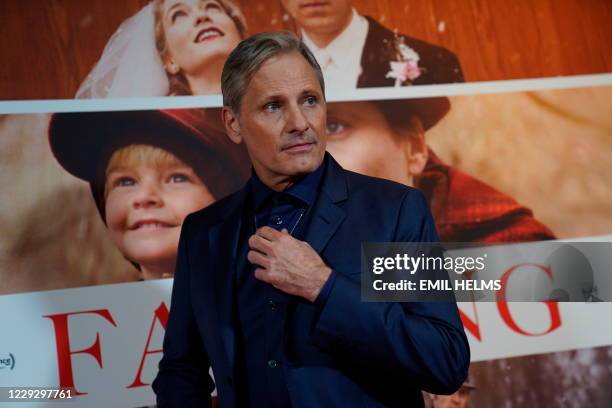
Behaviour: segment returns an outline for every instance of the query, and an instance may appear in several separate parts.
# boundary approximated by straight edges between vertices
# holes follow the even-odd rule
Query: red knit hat
[[[197,109],[59,113],[52,115],[49,127],[49,140],[52,152],[62,167],[75,176],[89,182],[97,205],[104,221],[104,201],[103,197],[106,165],[114,151],[132,144],[147,144],[161,148],[171,153],[193,168],[212,194],[218,199],[240,188],[250,175],[250,161],[243,145],[237,145],[231,142],[226,135],[220,121],[220,109]]]

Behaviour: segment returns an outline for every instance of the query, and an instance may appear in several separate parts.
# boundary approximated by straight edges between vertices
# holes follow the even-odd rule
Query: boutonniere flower
[[[417,52],[413,49],[407,46],[404,42],[404,38],[396,34],[395,39],[395,55],[396,61],[390,61],[390,71],[386,74],[386,78],[394,78],[395,82],[394,86],[397,87],[404,85],[407,81],[411,82],[422,74],[422,70],[418,64],[420,58]]]

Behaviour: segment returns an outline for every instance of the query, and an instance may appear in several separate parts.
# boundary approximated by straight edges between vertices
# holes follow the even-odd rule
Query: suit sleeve
[[[321,348],[349,355],[379,371],[402,377],[426,391],[438,394],[449,394],[455,392],[466,378],[470,357],[469,347],[455,302],[362,302],[360,282],[340,273],[335,273],[335,279],[311,333],[311,341]],[[412,188],[404,197],[396,224],[395,240],[399,242],[437,242],[438,238],[432,217],[422,193]]]
[[[191,275],[188,250],[192,238],[188,228],[190,217],[186,217],[182,227],[173,286],[170,312],[163,344],[163,356],[159,364],[159,371],[152,386],[157,396],[157,406],[162,407],[194,407],[211,406],[211,393],[214,388],[214,384],[208,373],[209,363],[207,355],[197,329],[191,303],[190,284]]]

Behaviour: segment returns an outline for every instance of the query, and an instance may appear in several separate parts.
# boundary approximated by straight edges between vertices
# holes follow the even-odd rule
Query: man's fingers
[[[248,243],[250,248],[260,252],[268,255],[272,253],[271,241],[268,240],[258,235],[253,235],[249,238]]]
[[[254,265],[258,265],[266,269],[269,265],[269,259],[263,254],[259,252],[252,250],[247,253],[247,258],[250,263]]]
[[[255,234],[269,241],[274,241],[283,236],[283,233],[272,228],[268,226],[265,226],[258,229]]]
[[[271,281],[269,272],[265,269],[261,268],[256,268],[254,274],[256,279],[269,283],[273,283]]]

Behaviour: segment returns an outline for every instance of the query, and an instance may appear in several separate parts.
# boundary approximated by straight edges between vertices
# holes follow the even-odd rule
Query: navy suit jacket
[[[404,303],[369,303],[360,301],[360,276],[361,243],[365,241],[399,241],[426,242],[437,241],[434,223],[422,193],[418,190],[385,180],[364,176],[343,169],[326,153],[327,166],[304,238],[336,272],[336,279],[316,321],[302,323],[311,325],[309,343],[313,350],[304,361],[288,361],[285,373],[289,393],[293,407],[352,407],[421,406],[423,402],[420,390],[441,394],[455,392],[466,378],[470,358],[469,347],[455,302]],[[159,407],[192,407],[209,406],[213,383],[207,372],[212,365],[218,392],[218,403],[221,408],[239,406],[235,383],[236,344],[233,279],[242,212],[247,190],[243,189],[186,218],[182,228],[169,317],[158,374],[153,384]],[[290,322],[285,331],[284,352],[290,345],[292,333],[287,328],[303,322]],[[298,307],[314,307],[308,302],[296,302]]]

